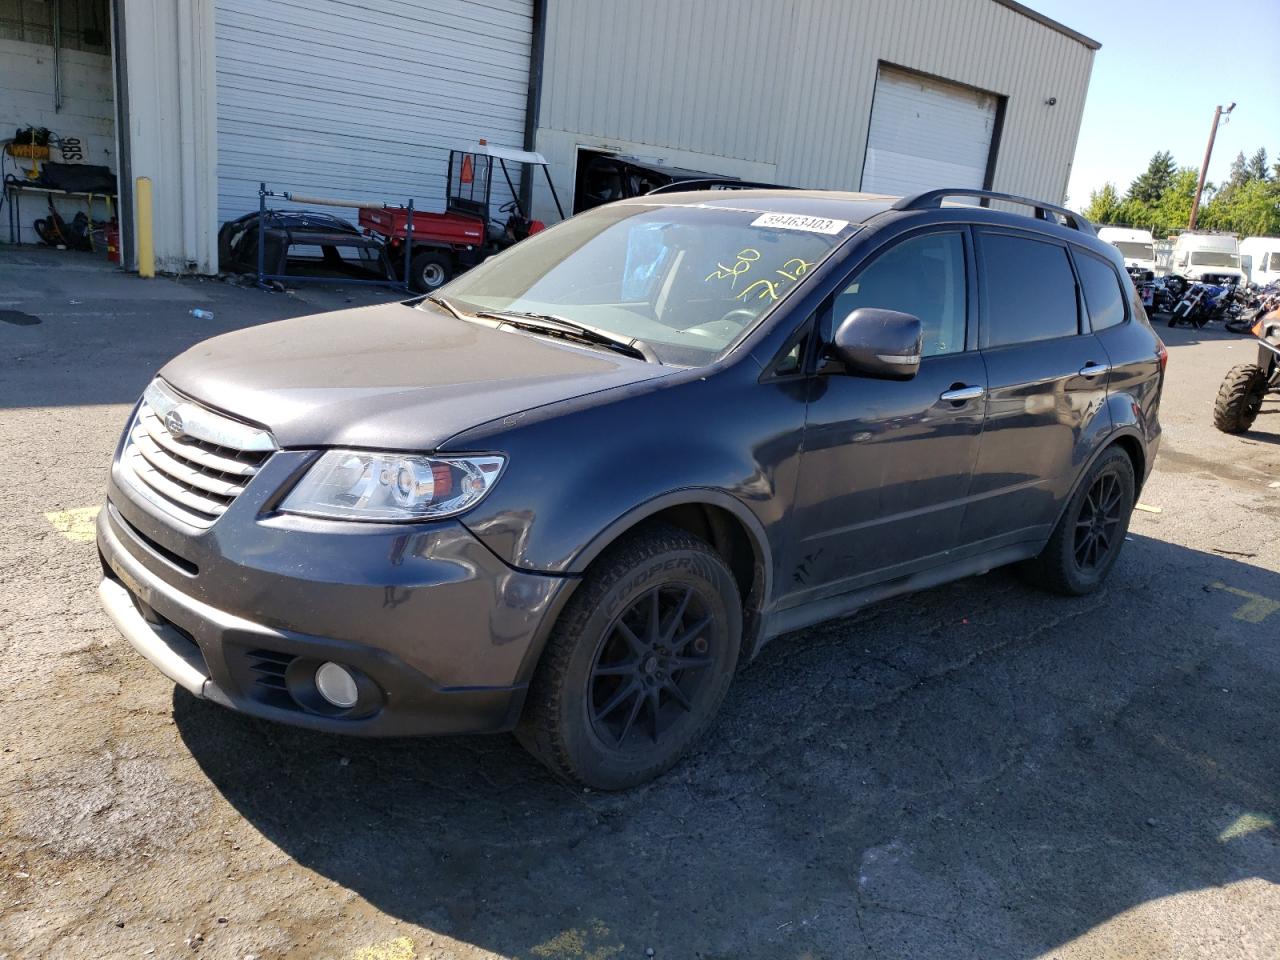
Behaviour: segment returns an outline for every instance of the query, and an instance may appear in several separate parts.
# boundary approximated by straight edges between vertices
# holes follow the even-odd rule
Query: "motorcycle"
[[[1148,277],[1136,285],[1147,312],[1169,314],[1185,292],[1187,285],[1186,279],[1178,275],[1169,275],[1162,277]]]
[[[1213,413],[1215,427],[1225,433],[1234,434],[1249,431],[1260,412],[1264,400],[1268,394],[1280,394],[1280,309],[1276,309],[1258,318],[1250,329],[1258,343],[1257,362],[1237,365],[1229,371],[1220,387]]]
[[[1280,283],[1274,283],[1264,287],[1242,291],[1238,296],[1238,307],[1233,316],[1225,322],[1224,327],[1230,332],[1242,334],[1251,334],[1253,325],[1264,315],[1280,308]]]
[[[1191,285],[1172,309],[1168,322],[1168,327],[1175,327],[1184,321],[1196,329],[1201,329],[1212,320],[1232,317],[1239,309],[1236,285],[1221,286],[1197,282]]]

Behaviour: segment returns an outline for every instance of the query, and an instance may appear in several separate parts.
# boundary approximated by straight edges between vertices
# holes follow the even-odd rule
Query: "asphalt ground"
[[[1224,372],[1253,353],[1242,337],[1158,329],[1170,347],[1163,447],[1119,563],[1103,591],[1081,600],[1044,595],[1000,571],[876,606],[856,616],[776,640],[735,682],[713,736],[665,778],[623,795],[581,793],[556,783],[507,736],[369,743],[251,721],[178,691],[120,639],[98,607],[91,521],[126,413],[159,364],[191,343],[237,326],[393,296],[386,291],[310,290],[275,295],[216,282],[141,280],[106,270],[87,258],[0,247],[0,958],[279,957],[397,960],[416,958],[732,958],[1278,958],[1280,950],[1280,402],[1270,401],[1251,434],[1231,438],[1212,430],[1209,407]],[[191,319],[190,307],[213,309],[214,320]]]

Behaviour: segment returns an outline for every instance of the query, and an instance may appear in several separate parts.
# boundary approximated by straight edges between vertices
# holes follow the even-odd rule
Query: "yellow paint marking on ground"
[[[1149,505],[1142,503],[1136,503],[1134,509],[1143,512],[1158,514],[1163,512],[1161,507]]]
[[[1256,813],[1246,813],[1237,818],[1234,822],[1221,832],[1218,839],[1222,842],[1263,830],[1274,828],[1276,823],[1270,818]]]
[[[70,510],[49,512],[43,515],[57,531],[73,542],[86,543],[94,542],[95,536],[95,522],[100,509],[99,505],[89,507],[75,508]]]
[[[1280,610],[1280,602],[1239,588],[1228,586],[1220,582],[1213,582],[1210,587],[1228,592],[1247,600],[1232,613],[1234,619],[1256,624],[1263,622],[1266,618]]]
[[[417,955],[414,943],[407,937],[402,936],[393,940],[363,948],[352,954],[350,960],[415,960]]]

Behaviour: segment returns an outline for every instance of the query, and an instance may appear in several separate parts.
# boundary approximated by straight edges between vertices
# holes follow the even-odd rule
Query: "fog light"
[[[343,710],[355,705],[358,699],[358,691],[355,678],[349,670],[334,662],[325,662],[316,670],[315,677],[316,687],[323,698],[331,704]]]

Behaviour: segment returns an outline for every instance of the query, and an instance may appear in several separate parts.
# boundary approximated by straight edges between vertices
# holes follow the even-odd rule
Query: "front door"
[[[970,308],[967,263],[971,262],[967,231],[951,229],[914,234],[875,254],[831,300],[821,324],[825,343],[838,322],[858,307],[881,307],[919,316],[925,330],[923,357],[916,378],[901,383],[819,370],[812,385],[791,526],[793,532],[786,566],[789,581],[780,584],[784,607],[832,596],[940,562],[958,539],[984,420],[986,376],[981,354],[966,341]]]

